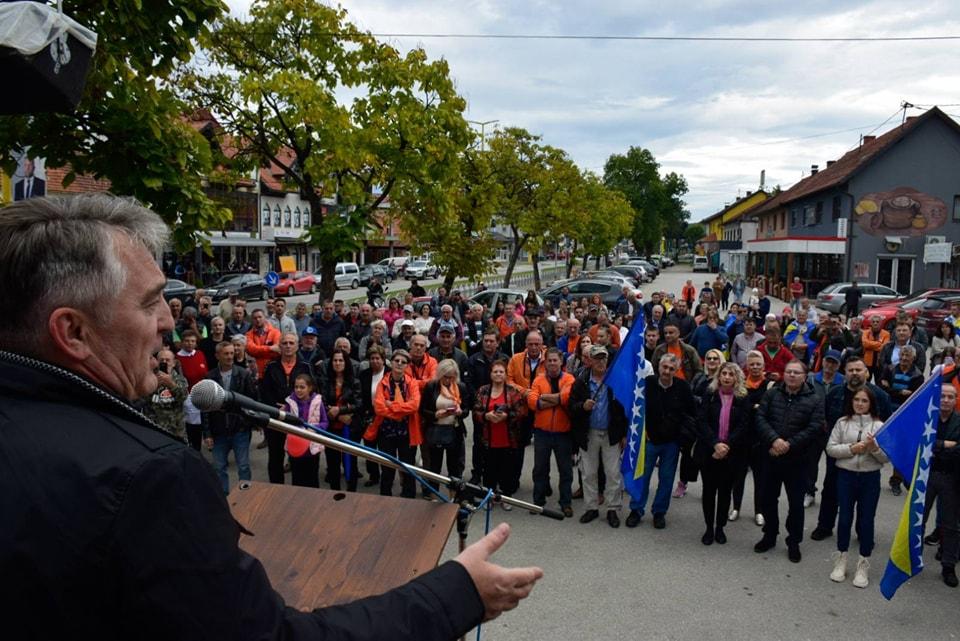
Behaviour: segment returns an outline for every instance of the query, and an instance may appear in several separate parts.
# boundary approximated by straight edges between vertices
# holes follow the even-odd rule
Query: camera
[[[160,362],[158,368],[160,372],[164,373],[168,373],[168,364],[165,362]]]

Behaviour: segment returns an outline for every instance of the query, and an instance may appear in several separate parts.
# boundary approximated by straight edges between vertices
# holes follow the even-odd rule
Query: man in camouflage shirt
[[[172,351],[164,349],[157,353],[157,360],[159,368],[156,374],[159,385],[156,391],[149,397],[145,399],[144,413],[165,429],[172,433],[180,440],[185,440],[184,408],[184,402],[187,396],[188,384],[186,380],[179,371],[179,364]]]

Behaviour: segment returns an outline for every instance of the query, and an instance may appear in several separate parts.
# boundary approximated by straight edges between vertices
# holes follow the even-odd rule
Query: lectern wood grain
[[[240,547],[262,562],[273,585],[289,605],[303,610],[337,604],[380,593],[407,582],[436,566],[456,519],[457,506],[416,500],[252,482],[244,488],[235,488],[227,498],[234,518],[254,536],[241,535]]]

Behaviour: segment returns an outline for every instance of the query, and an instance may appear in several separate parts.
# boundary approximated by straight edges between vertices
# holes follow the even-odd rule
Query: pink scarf
[[[734,395],[732,391],[728,392],[720,390],[721,410],[719,420],[719,429],[718,438],[720,442],[726,443],[729,437],[730,419]]]

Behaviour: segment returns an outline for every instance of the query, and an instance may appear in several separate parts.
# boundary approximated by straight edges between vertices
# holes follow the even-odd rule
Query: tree
[[[238,160],[245,159],[253,166],[271,163],[284,172],[286,182],[311,206],[311,225],[304,239],[321,252],[322,296],[333,298],[335,262],[360,248],[367,231],[375,224],[375,217],[398,185],[428,205],[431,214],[445,211],[457,173],[458,156],[470,142],[470,133],[462,114],[466,103],[456,92],[445,61],[428,61],[423,49],[415,49],[404,55],[348,22],[345,9],[327,7],[316,0],[258,0],[250,7],[250,20],[223,19],[202,42],[209,65],[196,65],[183,74],[182,82],[197,107],[210,107],[230,135]],[[335,207],[325,208],[325,198],[335,199]],[[419,224],[432,225],[430,218]]]
[[[612,155],[604,166],[604,183],[610,188],[622,192],[635,211],[631,237],[638,252],[649,254],[656,252],[665,233],[678,233],[686,217],[682,197],[687,191],[686,181],[680,175],[673,173],[661,178],[658,164],[650,151],[639,147],[631,147],[625,155]]]
[[[526,248],[533,254],[535,287],[539,289],[538,251],[548,242],[569,234],[578,227],[581,180],[579,172],[564,151],[540,143],[541,138],[521,128],[505,128],[490,139],[491,161],[497,182],[503,187],[503,195],[496,221],[510,229],[513,242],[503,284],[508,287],[521,252]]]
[[[595,174],[588,172],[584,174],[585,195],[584,206],[586,220],[576,234],[575,238],[584,251],[584,255],[605,256],[626,236],[630,233],[634,214],[633,209],[621,193],[607,188]]]
[[[79,106],[73,113],[40,113],[18,116],[0,116],[0,149],[15,150],[29,147],[31,156],[45,158],[48,166],[72,168],[65,181],[68,185],[78,173],[111,180],[113,193],[133,196],[156,210],[173,229],[177,248],[182,251],[195,246],[194,231],[221,227],[230,216],[230,211],[213,203],[203,192],[203,180],[211,174],[217,162],[206,139],[194,131],[183,118],[184,106],[172,90],[167,80],[177,64],[193,55],[195,39],[207,33],[211,23],[227,9],[221,0],[174,0],[146,3],[136,0],[117,0],[106,5],[100,0],[78,0],[66,4],[71,17],[98,33],[97,47]],[[3,167],[11,174],[14,167],[12,158],[4,158]]]
[[[390,211],[399,211],[402,231],[415,251],[432,251],[434,263],[444,268],[444,288],[451,290],[457,277],[474,278],[491,271],[496,244],[490,233],[492,221],[499,207],[503,189],[497,181],[492,169],[488,152],[480,151],[475,145],[464,151],[458,161],[459,179],[451,187],[451,193],[437,202],[420,197],[416,190],[408,190],[405,183],[396,188]]]
[[[684,232],[684,238],[690,248],[694,247],[698,241],[706,235],[706,230],[703,225],[699,223],[688,225]]]

